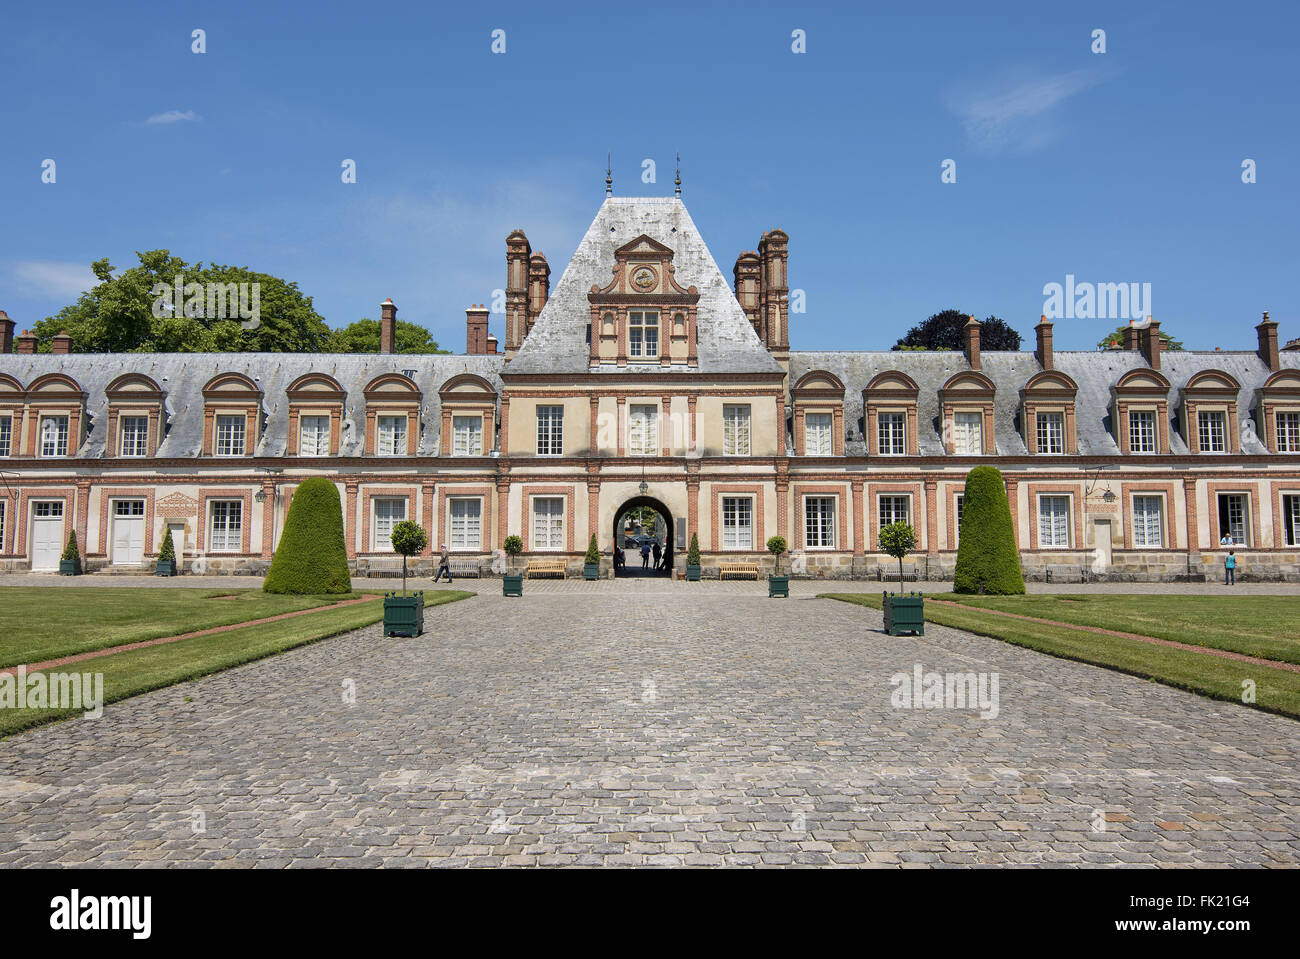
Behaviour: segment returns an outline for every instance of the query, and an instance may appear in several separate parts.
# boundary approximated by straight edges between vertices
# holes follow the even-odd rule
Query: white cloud
[[[172,110],[150,116],[145,122],[149,125],[166,125],[184,121],[197,122],[202,118],[192,110],[185,111]]]
[[[1060,128],[1056,121],[1057,108],[1067,100],[1109,79],[1108,71],[1093,68],[1012,81],[978,90],[968,91],[954,97],[950,105],[962,122],[968,141],[979,150],[992,153],[1005,151],[1025,152],[1045,146],[1057,138]]]
[[[88,264],[53,261],[19,261],[9,270],[13,282],[30,292],[61,300],[73,300],[99,283]]]

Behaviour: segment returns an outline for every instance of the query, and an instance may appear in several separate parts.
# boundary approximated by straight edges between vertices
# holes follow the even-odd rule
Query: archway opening
[[[674,523],[672,514],[662,502],[649,496],[638,496],[627,501],[615,512],[613,534],[616,577],[672,577],[674,546]]]

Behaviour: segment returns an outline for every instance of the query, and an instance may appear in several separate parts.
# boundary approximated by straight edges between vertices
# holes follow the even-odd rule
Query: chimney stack
[[[980,354],[980,324],[974,316],[970,316],[964,328],[965,355],[972,370],[979,371],[981,367]]]
[[[1159,332],[1159,323],[1148,316],[1146,324],[1140,328],[1141,340],[1141,350],[1150,368],[1154,370],[1160,370],[1161,360],[1162,341]]]
[[[21,335],[15,338],[16,352],[20,354],[34,354],[36,351],[37,337],[29,331],[24,331]]]
[[[51,352],[54,354],[69,354],[71,350],[72,339],[66,330],[52,338],[51,345]]]
[[[505,338],[505,352],[509,359],[521,346],[529,325],[529,283],[531,247],[522,229],[516,229],[506,238],[507,250],[507,282],[505,292],[506,321]]]
[[[784,353],[789,350],[788,325],[788,292],[787,276],[789,236],[779,228],[761,235],[758,252],[761,262],[759,301],[760,334],[770,352]]]
[[[489,333],[487,337],[487,354],[492,355],[499,355],[498,341],[495,335]]]
[[[1139,330],[1134,319],[1130,319],[1129,324],[1130,325],[1123,330],[1122,349],[1133,351],[1139,349]]]
[[[1256,326],[1258,337],[1258,354],[1272,372],[1277,372],[1280,368],[1278,329],[1278,323],[1270,320],[1268,312],[1264,311],[1261,323]]]
[[[380,336],[380,354],[391,354],[395,352],[396,315],[397,309],[390,298],[386,298],[381,305]]]
[[[761,260],[758,254],[752,251],[744,251],[737,258],[733,271],[734,282],[733,286],[736,297],[742,309],[757,332],[762,336],[759,318]]]
[[[1053,368],[1053,324],[1043,314],[1035,328],[1037,336],[1036,356],[1044,370],[1049,370]]]
[[[488,323],[489,311],[485,306],[473,305],[466,309],[467,335],[466,353],[470,355],[480,355],[488,352]]]
[[[532,254],[529,261],[528,312],[525,333],[530,332],[533,325],[549,298],[550,268],[545,256],[539,251]]]
[[[0,310],[0,354],[10,354],[13,350],[13,333],[16,326],[4,310]]]

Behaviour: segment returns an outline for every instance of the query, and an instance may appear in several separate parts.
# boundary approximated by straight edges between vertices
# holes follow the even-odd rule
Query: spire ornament
[[[607,153],[607,165],[605,182],[606,194],[608,196],[612,196],[612,169],[610,159],[610,154]]]
[[[680,198],[681,194],[680,161],[680,153],[677,153],[676,158],[676,170],[674,183],[675,185],[675,196]]]

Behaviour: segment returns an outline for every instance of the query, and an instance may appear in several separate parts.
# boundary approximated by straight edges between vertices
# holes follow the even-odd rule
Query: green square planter
[[[503,596],[511,596],[522,597],[523,572],[518,573],[507,573],[503,575]]]
[[[920,593],[902,594],[892,594],[884,591],[883,597],[884,626],[887,633],[894,636],[910,633],[924,635],[923,597]]]
[[[395,594],[386,594],[384,601],[384,633],[388,636],[398,636],[413,637],[422,634],[424,625],[424,606],[423,591],[418,591],[408,596],[402,596]]]
[[[701,565],[686,565],[686,577],[687,581],[699,581],[701,576]]]
[[[170,577],[176,575],[175,562],[170,560],[166,561],[159,560],[156,566],[155,575]]]
[[[773,575],[769,577],[769,598],[782,597],[789,598],[789,576],[783,576]]]
[[[583,570],[584,580],[589,581],[595,581],[599,579],[599,572],[600,568],[599,564],[584,564]]]
[[[61,559],[59,563],[59,571],[60,575],[67,575],[69,576],[81,574],[81,563],[77,560],[63,560]]]

